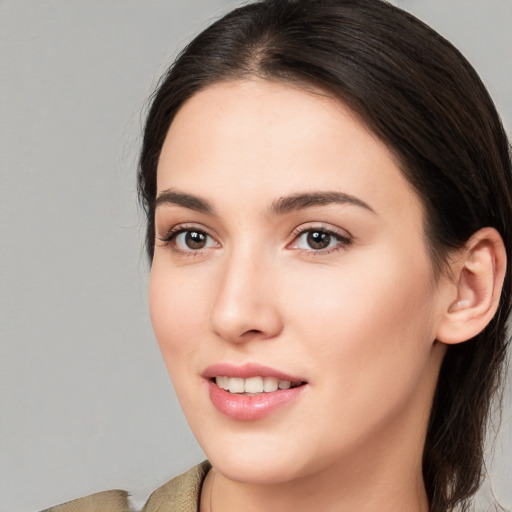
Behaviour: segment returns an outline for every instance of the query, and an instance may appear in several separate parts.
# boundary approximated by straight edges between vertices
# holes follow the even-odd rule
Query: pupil
[[[200,249],[204,247],[206,243],[206,234],[199,232],[191,231],[186,234],[186,243],[189,248],[194,249]]]
[[[325,248],[329,245],[331,236],[327,233],[322,232],[318,231],[314,231],[309,233],[307,237],[307,241],[310,247],[314,249],[321,249]]]

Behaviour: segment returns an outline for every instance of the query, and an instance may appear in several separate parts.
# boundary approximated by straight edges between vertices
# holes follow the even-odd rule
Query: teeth
[[[229,390],[229,381],[228,377],[222,376],[216,378],[216,384],[223,389],[228,390]]]
[[[261,377],[253,377],[245,379],[245,384],[244,391],[247,393],[262,393],[264,389],[263,382],[263,378]]]
[[[246,379],[238,378],[232,378],[225,376],[219,376],[215,378],[216,385],[221,388],[232,393],[241,393],[256,394],[266,392],[272,392],[279,389],[284,390],[292,388],[292,381],[280,380],[273,377],[251,377]],[[294,383],[293,385],[298,385],[298,383]]]
[[[263,380],[263,391],[266,392],[272,392],[277,390],[278,388],[278,379],[277,379],[273,377],[265,377]]]
[[[240,378],[229,378],[228,381],[229,391],[232,393],[244,393],[245,389],[245,384],[244,379]]]

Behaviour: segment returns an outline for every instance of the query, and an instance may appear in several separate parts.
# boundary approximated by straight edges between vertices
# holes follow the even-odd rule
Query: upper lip
[[[208,379],[219,376],[225,376],[235,378],[247,378],[259,376],[262,377],[273,377],[279,380],[294,382],[305,382],[305,380],[299,376],[295,376],[267,366],[255,363],[248,363],[241,365],[236,365],[229,363],[217,363],[207,367],[202,374],[203,377]]]

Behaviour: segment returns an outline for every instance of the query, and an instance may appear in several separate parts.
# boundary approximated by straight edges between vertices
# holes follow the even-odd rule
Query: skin
[[[448,305],[457,299],[451,279],[434,276],[425,241],[422,203],[401,173],[393,154],[342,103],[321,93],[279,83],[257,79],[213,85],[193,96],[179,111],[170,128],[161,153],[157,177],[159,196],[169,191],[192,195],[210,203],[212,213],[164,201],[156,208],[156,244],[150,279],[150,312],[156,336],[179,399],[192,430],[215,469],[209,473],[202,491],[201,511],[250,511],[427,511],[428,505],[421,473],[421,459],[429,411],[445,347],[435,336],[445,318]],[[224,416],[212,405],[202,373],[208,366],[218,362],[235,364],[260,363],[308,381],[299,398],[257,421],[239,421]],[[368,205],[329,203],[277,213],[271,209],[281,197],[297,194],[328,191],[347,194]],[[184,234],[162,242],[172,228],[200,230],[209,236],[203,249],[187,248]],[[307,233],[316,230],[334,231],[326,250],[308,247]]]

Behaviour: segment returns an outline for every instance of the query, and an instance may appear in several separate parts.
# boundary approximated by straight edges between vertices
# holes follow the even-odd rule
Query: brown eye
[[[193,249],[201,249],[205,247],[207,242],[207,236],[205,233],[197,231],[186,231],[185,234],[185,243],[188,248]]]
[[[199,251],[203,249],[213,248],[218,246],[215,240],[209,235],[203,231],[192,229],[183,229],[172,234],[168,238],[163,240],[182,251]]]
[[[305,229],[299,230],[294,234],[297,236],[289,248],[306,251],[312,253],[316,252],[324,254],[329,254],[333,250],[348,246],[352,243],[350,238],[332,230],[325,228],[319,228],[315,229]]]
[[[329,233],[321,231],[310,231],[307,235],[307,243],[311,249],[319,250],[327,248],[330,245],[332,237]]]

